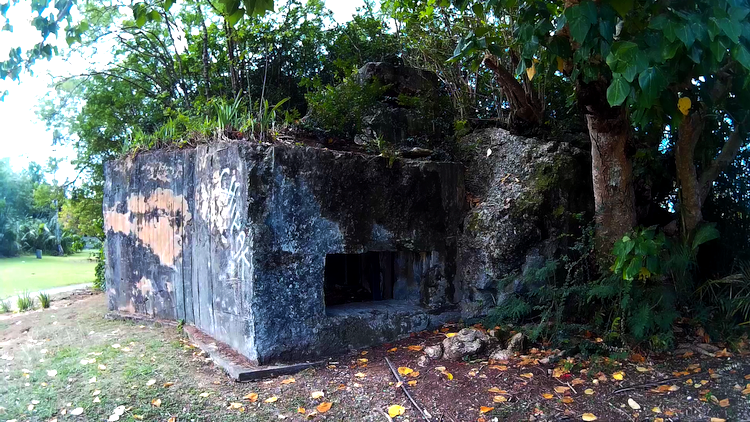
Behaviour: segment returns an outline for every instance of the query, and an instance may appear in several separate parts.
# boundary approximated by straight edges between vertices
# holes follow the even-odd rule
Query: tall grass
[[[0,313],[8,313],[11,311],[11,307],[10,300],[6,299],[2,300],[0,300]]]
[[[42,292],[40,292],[38,296],[39,296],[39,301],[42,308],[45,309],[49,308],[51,300],[50,295]]]
[[[33,309],[34,304],[34,300],[28,291],[23,291],[25,292],[18,296],[17,303],[19,312],[22,312]]]

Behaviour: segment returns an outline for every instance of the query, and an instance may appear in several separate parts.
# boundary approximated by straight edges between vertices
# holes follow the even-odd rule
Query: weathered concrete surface
[[[107,238],[107,285],[111,309],[163,318],[183,319],[255,362],[292,361],[341,352],[398,338],[435,325],[454,313],[464,294],[456,280],[457,242],[464,200],[462,167],[458,164],[398,160],[310,148],[254,145],[238,141],[215,143],[192,150],[152,152],[107,164],[104,209]],[[355,303],[327,309],[324,300],[324,270],[326,254],[361,253],[372,251],[409,251],[411,282],[418,284],[417,295],[405,295],[403,300],[374,302],[363,308]]]

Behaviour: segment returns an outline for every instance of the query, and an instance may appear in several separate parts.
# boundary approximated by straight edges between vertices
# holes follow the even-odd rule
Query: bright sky
[[[37,118],[35,111],[41,98],[49,91],[48,87],[53,78],[83,73],[91,65],[90,61],[77,56],[67,61],[60,57],[55,57],[50,62],[44,61],[37,62],[33,68],[34,74],[22,73],[19,83],[0,79],[0,92],[9,91],[4,101],[0,101],[0,158],[9,157],[13,168],[19,170],[26,167],[31,160],[44,165],[49,157],[73,159],[76,153],[71,146],[53,146],[51,131],[47,131],[45,124]],[[40,40],[42,36],[30,25],[31,13],[28,3],[22,1],[8,11],[8,17],[14,27],[14,32],[0,31],[0,60],[6,60],[10,48],[19,46],[25,51]],[[360,6],[364,5],[364,0],[326,0],[327,7],[333,11],[335,20],[340,23],[347,22]],[[62,181],[75,178],[75,172],[70,162],[61,163],[57,179]],[[63,37],[58,44],[62,49],[66,44]],[[4,19],[0,18],[0,28],[5,24]],[[9,0],[0,0],[1,5]]]

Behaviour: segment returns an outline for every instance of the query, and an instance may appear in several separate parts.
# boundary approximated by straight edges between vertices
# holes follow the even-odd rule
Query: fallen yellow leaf
[[[450,372],[443,372],[443,373],[447,378],[449,380],[453,380],[454,377],[453,376]]]
[[[167,422],[177,422],[177,418],[175,417],[170,417]]]
[[[522,373],[524,374],[520,374],[520,378],[521,377],[529,379],[533,378],[533,373]]]
[[[563,394],[570,390],[570,388],[565,386],[556,386],[555,388],[554,386],[554,391],[559,394]]]
[[[403,415],[405,412],[405,408],[399,405],[390,405],[388,409],[388,413],[391,418],[395,418],[395,417]]]
[[[716,418],[712,417],[710,420],[710,422],[726,422],[726,420],[721,418]]]
[[[160,407],[162,402],[161,401],[159,398],[151,400],[151,404],[155,407]]]
[[[480,413],[487,413],[495,409],[494,408],[494,407],[481,406],[480,409]]]
[[[320,403],[316,408],[319,413],[325,413],[331,409],[332,405],[332,403],[330,402],[322,402],[324,403]]]
[[[256,393],[249,393],[242,398],[251,402],[256,402],[258,398],[258,394]]]
[[[730,405],[729,399],[724,399],[719,401],[719,406],[722,407],[729,407]]]
[[[639,372],[649,372],[650,370],[650,369],[645,367],[639,366],[637,366],[636,369]]]
[[[243,407],[242,403],[236,402],[232,402],[228,407],[228,409],[239,409]]]
[[[562,403],[569,404],[574,402],[573,398],[569,396],[566,396],[561,399]]]
[[[590,389],[586,389],[585,391],[584,389],[584,394],[588,395],[592,395],[595,394],[594,390]]]
[[[155,379],[151,379],[147,381],[146,386],[151,386],[155,384],[156,382],[156,380]]]
[[[406,383],[410,386],[414,386],[417,385],[417,381],[415,380],[411,380]]]
[[[144,418],[144,416],[142,415],[133,414],[132,417],[137,420],[143,420]]]
[[[620,381],[624,379],[624,373],[621,371],[619,371],[612,374],[612,378],[618,381]]]
[[[366,358],[361,358],[357,360],[360,364],[363,364],[368,362],[368,359]]]
[[[398,369],[398,373],[403,376],[405,376],[410,374],[414,371],[410,368],[406,367],[399,367]]]
[[[163,387],[166,388],[173,386],[175,384],[172,382],[167,382],[163,384]]]
[[[200,394],[199,395],[199,396],[205,398],[212,394],[211,392],[204,392]]]
[[[311,393],[311,397],[314,399],[316,399],[324,397],[324,392],[322,391],[315,391]]]
[[[549,400],[554,398],[554,395],[550,393],[544,393],[543,392],[542,397]]]
[[[496,403],[502,403],[507,402],[508,399],[504,396],[500,395],[493,397],[493,402]]]
[[[306,409],[302,407],[298,407],[297,412],[301,414],[305,414],[306,413]]]
[[[283,385],[293,383],[294,383],[297,381],[293,378],[288,378],[281,381],[282,386]]]
[[[361,372],[359,372],[353,375],[358,378],[363,378],[367,375]]]
[[[456,333],[447,333],[445,334],[447,338],[450,338],[455,336],[456,335],[458,334]]]
[[[411,345],[413,346],[408,346],[407,349],[411,351],[421,351],[423,348],[423,346],[419,345]]]
[[[658,414],[661,413],[661,409],[659,407],[655,407],[651,409],[651,411]]]
[[[265,403],[273,403],[277,401],[278,399],[278,397],[274,396],[272,397],[270,397],[264,400]]]
[[[388,352],[396,352],[398,348],[396,347],[389,349]]]
[[[595,421],[598,419],[594,414],[590,413],[584,413],[582,416],[582,420],[588,422]]]
[[[656,417],[658,418],[654,418],[653,421],[654,422],[664,422],[664,419],[662,418]]]
[[[508,394],[507,391],[499,389],[498,387],[493,387],[489,389],[488,388],[488,392],[498,394]]]

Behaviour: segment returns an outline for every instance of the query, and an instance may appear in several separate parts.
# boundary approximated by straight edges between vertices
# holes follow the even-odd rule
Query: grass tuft
[[[0,300],[0,313],[7,313],[11,312],[11,307],[10,300],[6,299],[2,300]]]
[[[34,303],[34,299],[30,295],[30,294],[27,290],[18,296],[17,303],[19,311],[22,312],[33,309]]]
[[[39,300],[40,304],[43,309],[46,309],[50,307],[50,301],[51,303],[50,295],[42,292],[40,292],[39,295]]]

